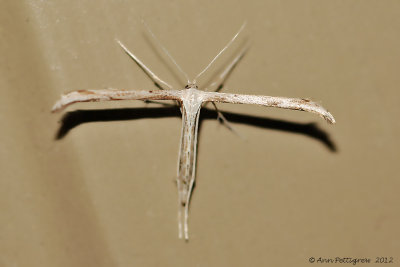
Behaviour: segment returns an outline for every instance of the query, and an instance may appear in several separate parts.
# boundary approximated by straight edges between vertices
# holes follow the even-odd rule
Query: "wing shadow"
[[[113,109],[91,110],[77,110],[66,113],[61,120],[61,125],[56,135],[55,139],[59,140],[63,138],[74,128],[82,124],[94,122],[119,121],[155,118],[182,117],[178,107],[153,107],[151,108],[127,108]],[[230,112],[223,112],[224,116],[232,123],[238,123],[246,125],[265,129],[289,132],[306,136],[321,143],[332,152],[338,152],[336,144],[331,138],[329,134],[315,123],[301,123],[269,118],[265,117],[261,117]],[[217,118],[217,111],[206,108],[202,108],[201,113],[201,120]]]

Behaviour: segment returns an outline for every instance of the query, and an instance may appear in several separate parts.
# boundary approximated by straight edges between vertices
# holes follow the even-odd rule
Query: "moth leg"
[[[204,91],[212,91],[219,92],[223,87],[224,83],[240,60],[241,60],[247,51],[249,46],[245,46],[234,59],[230,62],[213,82],[207,87],[206,87]],[[226,127],[237,135],[240,136],[238,133],[232,126],[229,122],[219,110],[214,102],[212,102],[213,105],[218,114],[218,118]]]
[[[222,89],[225,82],[241,59],[243,58],[249,47],[249,45],[245,45],[247,46],[243,47],[236,57],[230,62],[230,64],[225,67],[222,71],[215,79],[215,80],[210,83],[204,90],[205,91],[211,91],[218,92]]]
[[[232,125],[225,117],[221,111],[219,111],[219,110],[214,102],[211,102],[215,109],[217,113],[217,120],[220,120],[220,122],[235,134],[240,137],[242,138],[242,136],[238,133]]]
[[[167,89],[172,89],[172,86],[167,83],[161,79],[150,70],[138,57],[128,50],[124,44],[123,44],[118,40],[116,40],[118,43],[123,49],[135,62],[146,74],[156,85],[158,87],[161,89],[166,89],[162,87],[165,86],[169,88]]]

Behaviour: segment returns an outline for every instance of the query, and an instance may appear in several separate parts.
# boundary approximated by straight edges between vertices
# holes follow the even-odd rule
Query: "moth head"
[[[198,89],[198,87],[196,83],[196,80],[195,80],[191,82],[189,80],[188,83],[185,87],[185,89]]]

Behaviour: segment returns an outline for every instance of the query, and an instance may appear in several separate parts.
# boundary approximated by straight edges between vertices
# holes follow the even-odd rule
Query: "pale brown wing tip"
[[[322,106],[319,104],[315,102],[311,102],[306,100],[307,104],[311,104],[310,105],[315,107],[312,108],[314,109],[309,111],[314,112],[316,113],[330,124],[335,124],[336,122],[336,121],[332,114]]]
[[[52,106],[51,113],[56,113],[64,109],[63,105],[62,104],[60,99],[59,101],[57,101],[53,107]]]
[[[54,113],[59,112],[63,110],[68,106],[74,103],[79,102],[84,102],[88,101],[88,99],[81,96],[91,94],[89,90],[81,90],[79,91],[73,91],[69,93],[61,95],[61,98],[56,102],[52,108],[51,112]]]
[[[335,118],[328,112],[326,112],[323,116],[324,119],[330,124],[335,124],[336,122]]]

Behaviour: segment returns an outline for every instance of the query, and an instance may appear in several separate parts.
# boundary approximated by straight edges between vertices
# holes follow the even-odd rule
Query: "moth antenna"
[[[200,73],[196,76],[194,80],[196,80],[210,67],[223,52],[231,45],[241,32],[244,28],[245,27],[247,22],[245,21],[242,25],[238,32],[237,32],[234,36],[228,43],[213,59]]]
[[[188,84],[189,82],[189,78],[188,76],[179,65],[169,52],[162,44],[160,41],[152,31],[145,21],[142,18],[142,22],[146,28],[146,29],[150,34],[157,44],[163,51],[173,63],[177,68],[185,77],[187,81]]]

